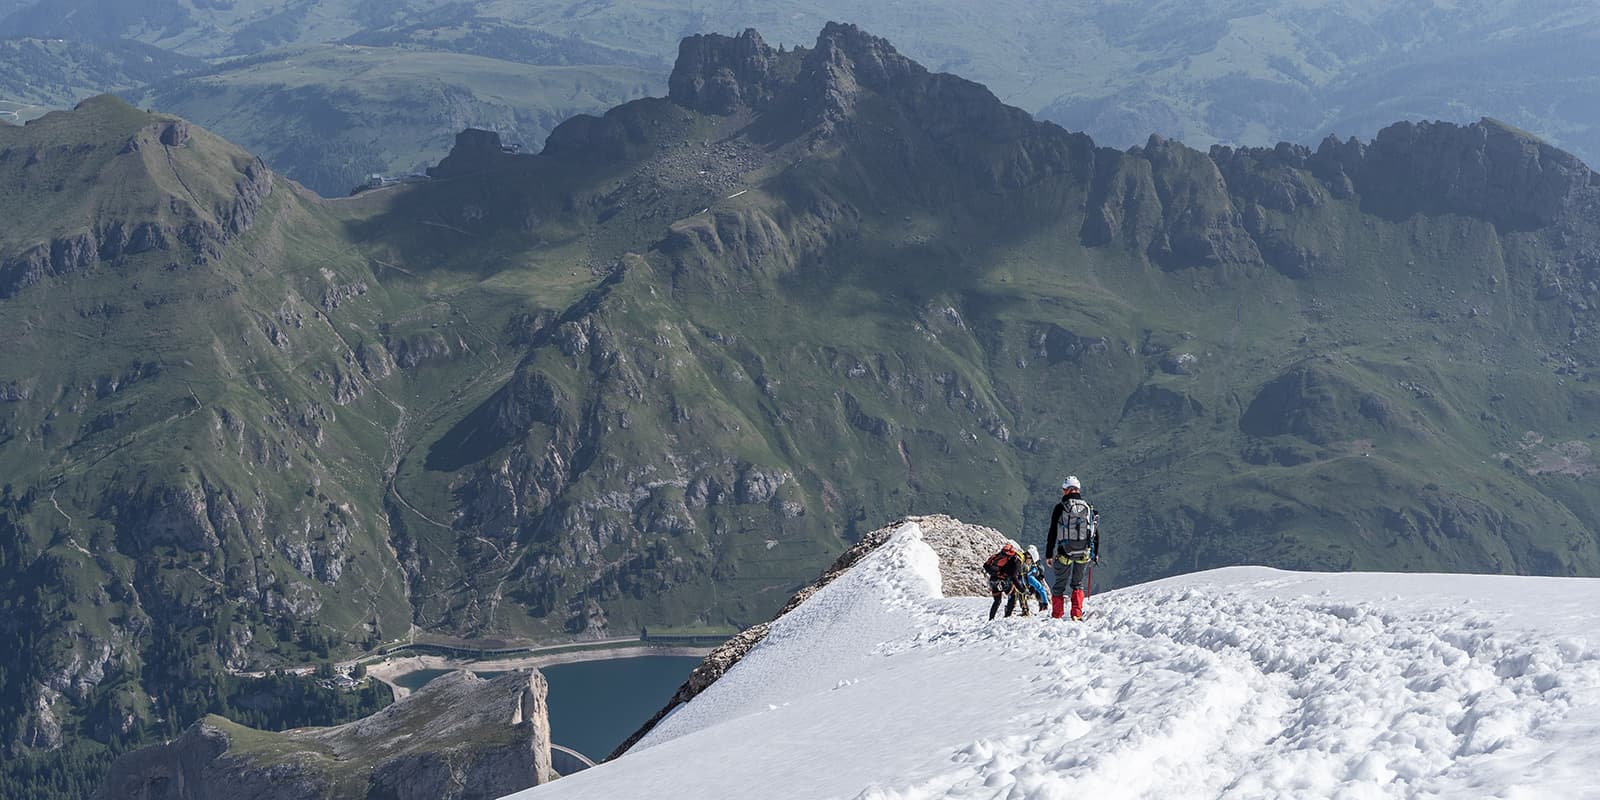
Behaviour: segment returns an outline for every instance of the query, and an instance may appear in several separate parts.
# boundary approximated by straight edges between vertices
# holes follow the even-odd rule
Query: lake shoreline
[[[474,672],[502,672],[572,663],[656,656],[705,657],[714,648],[665,645],[641,644],[636,646],[614,647],[601,649],[577,650],[509,658],[476,659],[429,655],[412,655],[387,658],[367,665],[367,675],[389,686],[396,701],[410,694],[412,690],[396,682],[403,676],[421,670],[452,670],[463,669]]]

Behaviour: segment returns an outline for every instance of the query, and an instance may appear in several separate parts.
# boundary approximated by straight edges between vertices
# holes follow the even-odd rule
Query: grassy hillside
[[[574,114],[598,110],[660,90],[656,73],[624,66],[533,66],[471,55],[392,48],[325,45],[280,51],[230,64],[208,74],[157,85],[141,93],[140,103],[190,118],[262,156],[281,173],[327,196],[343,196],[373,173],[394,175],[423,169],[446,154],[455,133],[468,126],[499,130],[506,139],[537,150],[552,127]]]
[[[203,69],[205,62],[136,42],[117,40],[97,42],[20,38],[0,40],[0,117],[12,122],[32,119],[54,108],[65,108],[94,95],[137,87]]]
[[[1157,138],[1126,152],[1033,120],[973,83],[928,71],[857,28],[830,25],[810,48],[776,50],[753,35],[688,39],[665,97],[639,100],[558,126],[540,155],[510,155],[486,132],[464,134],[430,181],[331,201],[307,195],[213,133],[106,98],[0,134],[0,265],[0,325],[17,334],[0,358],[0,595],[7,635],[32,638],[0,676],[0,728],[13,752],[29,756],[163,736],[228,702],[213,676],[345,655],[410,633],[530,640],[598,637],[650,625],[739,626],[764,618],[850,541],[898,514],[938,509],[1039,542],[1062,475],[1077,473],[1106,517],[1101,586],[1222,564],[1600,575],[1600,496],[1592,447],[1600,403],[1592,378],[1600,268],[1600,180],[1575,158],[1501,122],[1391,126],[1373,141],[1203,152]]]
[[[636,67],[666,74],[671,68],[671,51],[645,52],[608,47],[577,36],[551,34],[541,27],[480,16],[471,5],[456,4],[406,17],[403,22],[362,31],[340,41],[346,44],[459,53],[543,66],[603,64]]]

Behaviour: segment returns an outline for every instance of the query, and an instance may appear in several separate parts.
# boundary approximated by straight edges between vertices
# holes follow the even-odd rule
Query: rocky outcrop
[[[544,678],[537,672],[516,672],[488,681],[463,670],[443,677],[371,717],[336,727],[271,733],[245,728],[215,715],[197,723],[172,742],[135,751],[118,759],[95,797],[99,800],[209,800],[225,797],[282,800],[362,798],[366,800],[462,800],[498,797],[550,781],[550,735]]]
[[[1419,214],[1458,214],[1487,220],[1505,231],[1531,230],[1555,224],[1592,205],[1600,193],[1600,179],[1573,156],[1503,124],[1486,119],[1471,125],[1402,122],[1383,129],[1371,143],[1328,137],[1315,152],[1286,142],[1271,148],[1213,147],[1207,155],[1153,135],[1146,146],[1123,153],[1100,149],[1080,240],[1091,247],[1121,242],[1166,268],[1266,263],[1292,278],[1310,277],[1338,258],[1296,239],[1281,220],[1319,208],[1334,199],[1358,199],[1363,210],[1396,220]]]
[[[803,59],[795,87],[806,122],[818,127],[818,133],[826,134],[845,124],[852,114],[861,95],[868,91],[884,96],[893,96],[906,101],[908,109],[915,112],[924,107],[918,100],[941,94],[946,117],[967,118],[973,102],[994,97],[978,84],[970,84],[978,92],[968,97],[960,97],[961,86],[946,82],[969,83],[953,76],[939,76],[940,80],[931,82],[924,67],[898,53],[888,41],[868,34],[853,25],[829,22],[819,36],[816,45]],[[940,127],[927,129],[937,140]],[[928,121],[937,120],[938,115],[927,116]],[[996,101],[994,110],[1005,108]],[[954,93],[941,90],[956,89]]]
[[[923,541],[938,555],[943,595],[947,597],[962,596],[988,597],[989,591],[981,569],[983,563],[1008,537],[993,529],[965,523],[944,515],[905,517],[871,532],[847,550],[813,582],[796,593],[771,621],[751,626],[717,648],[695,668],[666,705],[609,756],[608,760],[622,756],[673,710],[696,697],[728,671],[765,638],[773,622],[798,606],[886,542],[896,530],[908,523],[916,523],[921,528]]]
[[[510,155],[505,153],[500,136],[497,132],[474,128],[467,128],[456,135],[454,146],[449,154],[437,165],[426,170],[430,176],[436,178],[445,178],[477,173],[492,168]]]
[[[148,221],[134,222],[107,219],[94,230],[67,235],[34,246],[0,262],[0,299],[8,298],[21,290],[50,278],[68,275],[88,268],[99,262],[115,263],[124,258],[153,250],[170,248],[174,233],[157,222]]]
[[[730,115],[742,107],[757,109],[765,107],[781,84],[777,76],[778,53],[768,45],[754,29],[747,29],[736,38],[715,34],[689,36],[680,43],[679,54],[669,81],[669,99],[678,104],[707,114]]]
[[[1153,135],[1145,146],[1121,155],[1100,151],[1081,238],[1086,245],[1097,246],[1120,242],[1165,267],[1212,266],[1230,263],[1260,263],[1261,253],[1246,229],[1217,163],[1203,153]]]
[[[190,129],[188,123],[183,121],[175,121],[162,126],[159,136],[159,140],[164,146],[175,147],[184,146],[190,139]]]
[[[209,494],[204,488],[192,486],[163,486],[153,488],[128,506],[138,511],[130,512],[134,522],[124,528],[138,532],[138,541],[130,543],[130,550],[142,550],[158,544],[168,544],[191,551],[206,551],[219,547],[220,541],[211,520],[215,515],[211,507]]]
[[[1294,436],[1320,446],[1377,434],[1417,436],[1417,430],[1394,409],[1394,405],[1380,395],[1364,389],[1338,373],[1314,363],[1295,366],[1262,386],[1241,416],[1239,426],[1243,432],[1257,437]]]
[[[265,200],[271,195],[273,184],[273,173],[260,158],[250,158],[238,171],[239,178],[234,183],[232,195],[223,197],[213,212],[221,231],[209,237],[218,248],[225,245],[252,226]],[[197,249],[203,249],[198,243],[188,242]]]
[[[1328,139],[1307,162],[1317,174],[1346,174],[1363,200],[1363,208],[1389,216],[1402,217],[1417,213],[1457,213],[1485,219],[1506,230],[1529,230],[1552,224],[1571,208],[1579,193],[1595,191],[1600,181],[1578,158],[1497,121],[1486,119],[1466,126],[1442,122],[1398,123],[1382,129],[1369,145]]]
[[[441,334],[432,331],[407,337],[386,340],[384,344],[392,360],[392,364],[402,369],[413,369],[428,362],[447,360],[454,355],[450,342]]]
[[[498,392],[491,404],[493,412],[491,425],[496,434],[507,441],[524,434],[535,424],[542,424],[560,428],[566,421],[564,408],[572,402],[566,392],[543,372],[527,369],[519,371],[507,385]]]

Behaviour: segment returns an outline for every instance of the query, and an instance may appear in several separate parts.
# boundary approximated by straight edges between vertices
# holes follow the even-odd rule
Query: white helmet
[[[1081,483],[1078,477],[1074,475],[1069,475],[1063,482],[1062,487],[1063,491],[1071,488],[1082,489]]]
[[[1026,550],[1031,560],[1038,561],[1039,557],[1037,549],[1035,545],[1030,544]]]

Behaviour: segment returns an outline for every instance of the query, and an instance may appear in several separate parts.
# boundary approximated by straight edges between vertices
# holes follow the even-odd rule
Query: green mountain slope
[[[98,0],[66,0],[62,2],[9,3],[15,8],[0,20],[0,35],[91,39],[128,38],[199,57],[251,53],[287,44],[327,41],[349,35],[365,28],[391,24],[410,10],[433,4],[420,2],[374,4],[357,0],[332,0],[325,4],[268,0],[232,0],[223,3],[206,0],[130,0],[126,2],[102,2]]]
[[[0,120],[19,122],[34,118],[54,108],[69,107],[90,96],[137,87],[203,69],[205,62],[135,42],[119,40],[93,42],[21,38],[0,40]]]
[[[420,170],[447,154],[453,135],[466,126],[500,130],[509,141],[536,147],[557,123],[575,114],[604,108],[650,93],[658,84],[653,72],[622,66],[532,66],[472,55],[393,48],[323,45],[279,51],[230,64],[210,73],[156,85],[142,93],[142,104],[187,117],[252,150],[285,175],[326,196],[343,196],[373,173],[395,175]]]
[[[379,512],[350,504],[342,476],[383,467],[342,459],[368,447],[383,460],[382,415],[348,425],[371,443],[348,445],[326,461],[316,444],[345,435],[328,427],[336,405],[305,402],[313,386],[332,384],[343,375],[338,332],[325,325],[292,353],[249,345],[274,326],[317,320],[293,289],[301,281],[344,287],[339,274],[363,267],[334,225],[253,157],[189,124],[105,97],[0,133],[0,183],[8,187],[0,219],[0,317],[10,327],[0,365],[0,587],[7,639],[25,644],[0,667],[0,726],[17,770],[32,769],[22,755],[66,746],[67,762],[42,768],[43,784],[5,785],[22,793],[64,784],[85,743],[133,744],[207,710],[231,709],[249,684],[222,669],[255,662],[260,651],[309,660],[336,642],[370,637],[377,624],[403,629],[410,616]],[[340,288],[313,302],[336,303]],[[276,701],[248,702],[259,712]],[[342,707],[323,697],[323,711]]]
[[[0,725],[14,754],[85,742],[129,742],[179,728],[226,700],[211,676],[301,663],[407,634],[544,640],[628,633],[643,625],[743,625],[766,616],[845,545],[891,516],[935,507],[1039,542],[1062,475],[1078,473],[1105,515],[1107,552],[1097,586],[1235,562],[1293,567],[1600,574],[1595,466],[1594,295],[1600,285],[1600,180],[1577,159],[1502,123],[1393,125],[1372,141],[1202,152],[1157,137],[1126,153],[1031,118],[970,81],[931,73],[860,29],[830,24],[810,48],[774,50],[754,34],[686,39],[665,97],[640,100],[557,126],[540,155],[512,155],[487,131],[465,131],[429,181],[328,202],[301,192],[211,133],[107,99],[0,133],[0,271],[0,325],[16,335],[0,361],[0,597],[10,634],[36,637],[0,677]]]

